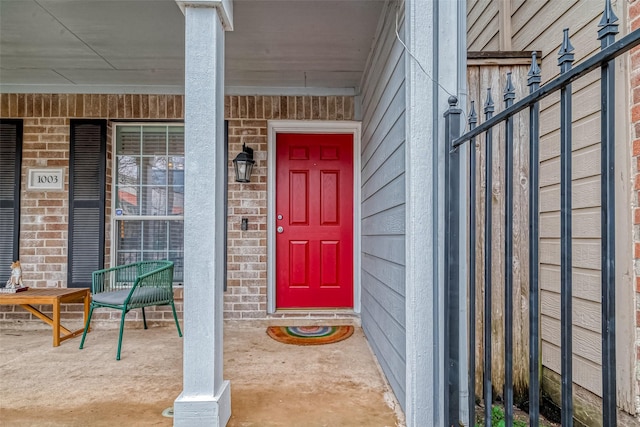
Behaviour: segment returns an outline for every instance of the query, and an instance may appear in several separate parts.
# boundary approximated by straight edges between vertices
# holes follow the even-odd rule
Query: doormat
[[[272,338],[277,341],[288,344],[303,345],[318,345],[334,343],[344,340],[350,337],[354,331],[354,327],[349,325],[341,326],[304,326],[298,327],[272,326],[267,328],[267,334]]]

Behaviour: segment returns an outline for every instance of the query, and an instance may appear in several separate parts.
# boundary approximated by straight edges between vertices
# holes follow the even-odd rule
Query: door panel
[[[302,287],[309,288],[308,273],[307,268],[309,264],[309,241],[290,241],[289,245],[290,249],[289,255],[290,255],[289,265],[290,275],[290,281],[289,286],[300,288]]]
[[[276,140],[276,226],[276,308],[353,308],[353,136],[349,134],[278,134]]]
[[[308,218],[307,214],[308,210],[308,171],[290,171],[290,196],[289,201],[290,223],[293,225],[308,225]]]
[[[338,269],[339,261],[339,248],[340,242],[336,241],[323,241],[321,244],[321,286],[327,287],[328,286],[339,286],[339,273]]]
[[[320,221],[321,225],[334,225],[339,223],[339,174],[335,171],[323,171],[321,174],[321,196],[320,200],[321,206],[321,216]]]

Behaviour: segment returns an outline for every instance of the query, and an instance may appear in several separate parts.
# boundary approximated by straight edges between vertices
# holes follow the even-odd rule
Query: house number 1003
[[[59,190],[63,189],[63,169],[30,169],[28,175],[28,189],[39,190]]]
[[[47,176],[43,175],[39,175],[41,176],[37,176],[38,184],[45,183],[58,183],[60,178],[56,175],[49,175]]]

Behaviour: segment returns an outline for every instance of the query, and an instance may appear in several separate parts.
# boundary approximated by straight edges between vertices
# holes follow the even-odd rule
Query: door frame
[[[353,197],[354,201],[353,216],[353,312],[360,313],[361,309],[360,298],[361,292],[360,273],[361,265],[360,261],[361,211],[360,171],[361,167],[360,151],[361,141],[361,123],[354,121],[305,121],[283,120],[268,120],[267,179],[267,314],[276,314],[276,279],[275,275],[276,267],[275,222],[276,186],[276,137],[278,133],[288,133],[327,134],[332,133],[349,134],[353,135]],[[314,311],[313,309],[303,311]]]

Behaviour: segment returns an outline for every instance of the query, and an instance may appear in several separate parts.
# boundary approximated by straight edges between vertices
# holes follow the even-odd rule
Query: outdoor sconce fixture
[[[233,161],[234,165],[235,173],[235,178],[236,182],[250,182],[250,178],[253,166],[255,164],[255,160],[253,160],[253,149],[245,146],[247,144],[243,144],[242,152],[239,153]]]

